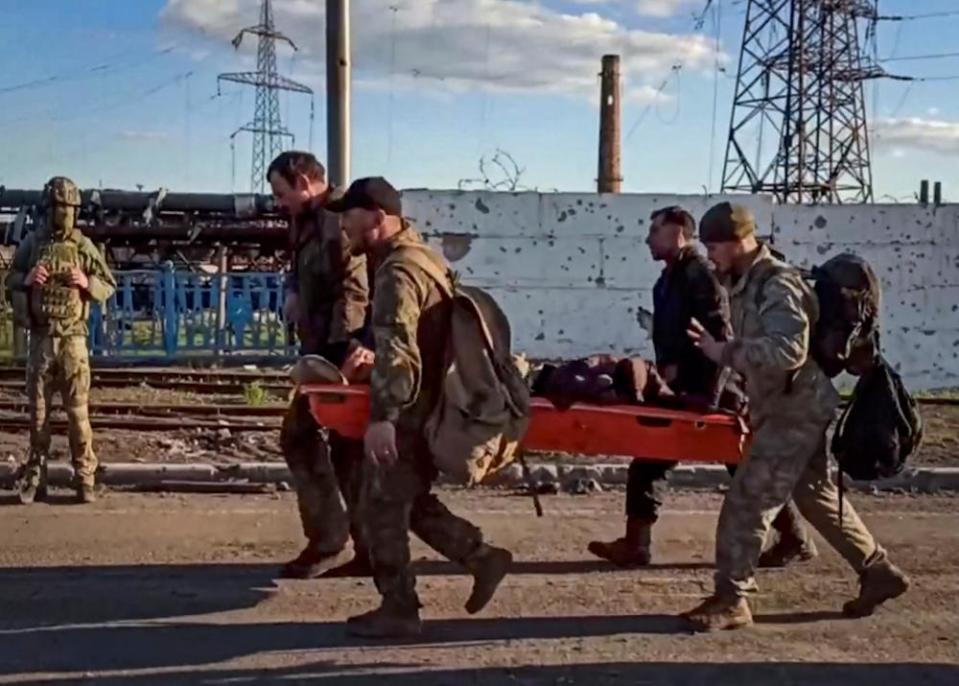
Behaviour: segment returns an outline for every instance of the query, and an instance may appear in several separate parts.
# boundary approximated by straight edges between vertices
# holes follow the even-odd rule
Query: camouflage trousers
[[[88,408],[91,377],[89,354],[85,337],[81,336],[56,337],[33,335],[30,341],[27,369],[27,389],[30,419],[30,450],[23,474],[24,481],[38,484],[45,479],[51,441],[50,412],[54,392],[59,392],[68,421],[68,437],[76,484],[93,485],[98,464],[93,448],[93,437]]]
[[[365,539],[368,543],[375,584],[386,607],[403,610],[421,607],[415,590],[416,580],[410,566],[409,531],[413,532],[429,546],[451,561],[464,565],[483,543],[483,534],[475,525],[453,514],[430,490],[438,473],[423,439],[398,429],[397,444],[399,459],[393,465],[383,466],[365,462],[363,485],[363,526]]]
[[[317,553],[336,553],[345,548],[352,536],[355,546],[363,549],[357,508],[363,455],[363,441],[347,439],[331,431],[326,438],[310,412],[308,399],[302,396],[295,398],[283,420],[280,437],[281,449],[292,475],[302,527],[306,537]]]
[[[628,518],[635,518],[652,525],[658,520],[659,510],[664,501],[668,487],[666,479],[668,472],[677,466],[677,462],[652,461],[640,459],[634,459],[629,466],[626,495],[626,514]],[[790,498],[772,521],[771,528],[780,534],[806,542],[808,534],[802,522],[802,518],[794,501]],[[736,471],[736,465],[727,465],[727,470],[734,478]]]
[[[756,591],[755,568],[771,523],[791,495],[802,515],[845,560],[858,574],[886,556],[849,502],[844,502],[841,517],[836,483],[829,469],[825,434],[828,422],[789,418],[769,418],[756,430],[748,456],[739,466],[721,509],[716,536],[716,566],[715,585],[717,595],[744,596]]]

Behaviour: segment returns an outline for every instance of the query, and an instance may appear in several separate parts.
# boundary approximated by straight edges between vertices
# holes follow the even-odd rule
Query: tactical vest
[[[78,245],[71,241],[49,241],[36,246],[34,256],[31,261],[33,265],[44,264],[49,272],[49,278],[43,286],[34,285],[30,290],[30,314],[34,324],[44,327],[57,323],[68,324],[82,319],[84,315],[84,305],[79,289],[68,284],[69,273],[72,268],[81,266]]]

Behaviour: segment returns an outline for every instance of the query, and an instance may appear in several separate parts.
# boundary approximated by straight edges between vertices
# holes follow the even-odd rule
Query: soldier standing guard
[[[95,475],[98,463],[93,448],[88,409],[91,375],[87,339],[90,302],[104,303],[113,293],[117,285],[103,257],[95,245],[75,227],[81,202],[79,188],[66,177],[53,177],[44,188],[45,222],[18,246],[6,284],[12,292],[25,292],[28,305],[29,346],[27,370],[27,388],[30,416],[30,450],[20,483],[20,501],[26,505],[47,495],[47,465],[51,440],[49,411],[53,392],[59,390],[68,419],[68,437],[75,476],[74,485],[80,502],[89,503],[95,500]]]

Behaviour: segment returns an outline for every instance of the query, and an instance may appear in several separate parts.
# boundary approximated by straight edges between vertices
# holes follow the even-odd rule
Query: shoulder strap
[[[786,272],[788,268],[781,265],[773,264],[764,269],[757,279],[757,287],[755,295],[757,311],[760,308],[764,299],[764,291],[767,284],[774,277]]]
[[[401,256],[407,258],[424,271],[434,280],[447,297],[453,297],[454,293],[453,280],[449,271],[441,264],[428,246],[416,244],[409,244],[401,247],[388,257],[384,265],[397,261]]]
[[[456,289],[453,277],[449,269],[440,263],[439,259],[428,246],[420,244],[409,244],[401,247],[392,254],[384,264],[398,259],[401,254],[426,272],[438,285],[446,297],[451,299],[459,297],[461,301],[468,301],[470,307],[483,335],[485,344],[488,350],[497,351],[492,334],[479,306],[470,296]]]
[[[41,247],[41,242],[34,231],[30,247],[30,251],[28,258],[29,269],[32,269],[35,264],[42,246]]]
[[[778,264],[773,263],[766,267],[762,273],[758,276],[758,285],[755,295],[755,301],[757,312],[761,309],[764,298],[764,291],[767,284],[771,279],[778,275],[786,273],[795,268],[788,265]],[[791,394],[794,381],[800,370],[798,369],[786,373],[785,378],[784,391],[786,395]]]

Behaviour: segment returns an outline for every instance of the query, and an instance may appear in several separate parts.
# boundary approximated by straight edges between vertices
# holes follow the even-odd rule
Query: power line
[[[678,71],[674,73],[676,85],[675,84],[676,94],[676,105],[675,110],[670,118],[664,117],[658,105],[663,103],[658,103],[654,110],[658,121],[662,124],[669,126],[675,124],[680,117],[682,110],[682,84],[680,72]]]
[[[624,142],[628,141],[629,139],[637,129],[656,104],[654,98],[653,102],[648,104],[636,119],[624,138]],[[672,72],[670,76],[664,79],[655,91],[655,96],[661,95],[665,88],[674,77],[677,78],[679,73],[682,69],[682,64],[676,63],[671,68]]]
[[[5,126],[26,121],[35,121],[40,118],[56,123],[61,123],[81,118],[104,111],[110,110],[125,106],[151,96],[190,77],[194,72],[190,70],[176,75],[146,90],[128,94],[120,99],[113,100],[90,109],[70,113],[70,116],[62,117],[56,115],[61,109],[51,109],[39,114],[31,114],[0,122],[0,126]]]
[[[900,100],[897,105],[893,110],[889,118],[896,118],[901,111],[909,97],[911,93],[914,86],[914,82],[909,82],[904,91],[902,95]]]
[[[623,139],[623,143],[627,142],[656,105],[656,97],[661,95],[671,80],[675,78],[679,85],[680,74],[684,66],[683,60],[679,60],[671,66],[671,72],[655,90],[653,101],[648,104],[639,114]],[[698,31],[702,30],[711,10],[718,10],[713,5],[713,0],[706,0],[703,9],[693,16],[693,30]],[[716,59],[717,70],[714,76],[714,90],[718,90],[718,53]],[[662,123],[673,123],[679,118],[679,105],[672,121]],[[717,53],[718,51],[719,35],[717,26]],[[733,5],[739,4],[734,0]],[[659,115],[657,110],[658,118],[663,121]]]
[[[940,53],[934,53],[918,55],[897,56],[891,56],[879,59],[878,61],[883,62],[912,61],[928,60],[959,57],[959,52],[944,52]]]
[[[877,20],[884,21],[908,21],[950,17],[953,16],[959,16],[959,10],[945,11],[929,13],[908,15],[881,15],[876,17]]]
[[[83,70],[79,73],[72,72],[56,74],[0,88],[0,94],[8,93],[37,88],[59,83],[68,82],[112,74],[118,71],[143,65],[157,58],[164,56],[173,52],[178,47],[174,45],[154,52],[140,60],[125,64],[112,64],[108,61]]]
[[[950,75],[948,76],[919,77],[908,79],[911,80],[921,82],[931,82],[954,81],[959,80],[959,75]]]

